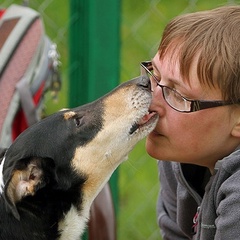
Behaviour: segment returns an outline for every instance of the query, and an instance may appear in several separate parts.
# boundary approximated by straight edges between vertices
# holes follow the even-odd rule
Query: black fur
[[[5,155],[4,174],[3,176],[6,189],[14,171],[24,169],[32,160],[37,161],[38,165],[43,171],[42,182],[37,188],[35,196],[29,196],[25,197],[15,205],[9,200],[7,195],[0,196],[0,240],[19,240],[23,239],[40,240],[51,240],[55,239],[59,236],[58,229],[58,223],[65,213],[70,209],[71,205],[80,206],[81,198],[81,187],[87,178],[84,175],[80,176],[74,172],[70,166],[75,150],[79,146],[83,146],[93,139],[102,126],[102,112],[101,101],[93,103],[71,110],[78,113],[69,119],[64,119],[64,115],[65,111],[59,112],[45,119],[31,127],[21,134],[7,151]],[[5,151],[2,154],[3,157]]]

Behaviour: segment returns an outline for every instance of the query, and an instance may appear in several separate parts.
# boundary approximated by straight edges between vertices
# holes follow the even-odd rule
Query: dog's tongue
[[[153,112],[149,113],[143,116],[142,119],[138,122],[133,124],[129,132],[131,134],[132,134],[138,129],[145,124],[155,115],[156,115],[156,112]]]
[[[151,119],[156,113],[154,112],[150,112],[152,113],[149,113],[143,116],[143,117],[138,123],[139,125],[143,125]]]

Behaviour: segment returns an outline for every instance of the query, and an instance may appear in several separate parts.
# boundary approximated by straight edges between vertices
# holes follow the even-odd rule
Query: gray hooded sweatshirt
[[[199,240],[233,240],[240,239],[240,150],[237,150],[229,156],[217,162],[214,173],[212,176],[207,168],[189,164],[182,164],[174,162],[164,161],[159,161],[159,171],[161,188],[158,201],[158,222],[161,230],[162,236],[164,240],[184,240],[188,239]]]

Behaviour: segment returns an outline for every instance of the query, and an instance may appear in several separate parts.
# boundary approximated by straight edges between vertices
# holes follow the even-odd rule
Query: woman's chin
[[[148,154],[152,157],[158,159],[159,147],[158,143],[153,140],[156,138],[153,138],[149,135],[146,139],[146,145],[145,147]]]

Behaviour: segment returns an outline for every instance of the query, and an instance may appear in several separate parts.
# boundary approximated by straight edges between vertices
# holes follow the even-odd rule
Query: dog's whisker
[[[138,168],[134,167],[136,166],[132,164],[134,163],[130,162],[132,161],[130,160],[124,163],[125,164],[130,165],[128,166],[137,171],[138,171]]]

